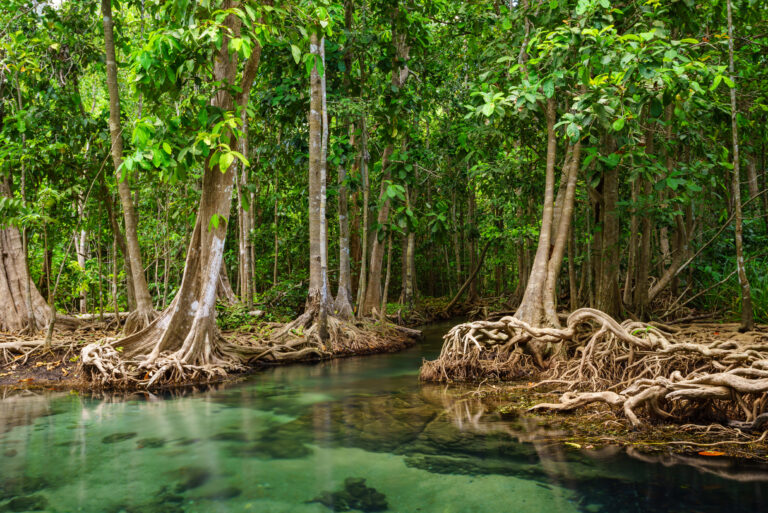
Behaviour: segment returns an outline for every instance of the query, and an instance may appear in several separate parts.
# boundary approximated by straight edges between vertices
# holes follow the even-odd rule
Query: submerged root
[[[542,383],[556,382],[572,390],[561,396],[560,402],[535,405],[532,409],[571,411],[597,402],[619,408],[634,427],[641,426],[640,410],[650,417],[691,422],[730,422],[734,427],[758,430],[768,424],[768,337],[760,333],[734,334],[728,339],[705,337],[699,332],[684,329],[671,334],[661,326],[629,321],[620,324],[602,312],[590,309],[579,309],[570,314],[564,328],[536,328],[512,317],[504,317],[496,321],[476,321],[456,326],[446,335],[442,352],[437,360],[425,363],[421,370],[422,380],[443,382],[484,379],[506,379],[510,376],[537,373]],[[522,358],[531,342],[550,347],[554,356],[544,365],[534,357]]]

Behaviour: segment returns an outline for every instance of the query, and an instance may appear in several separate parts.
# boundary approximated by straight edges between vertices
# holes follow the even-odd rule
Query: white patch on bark
[[[209,264],[209,272],[204,287],[204,291],[200,307],[197,312],[197,317],[208,317],[215,304],[216,292],[216,287],[219,276],[224,244],[224,240],[214,235],[212,240],[211,257]]]

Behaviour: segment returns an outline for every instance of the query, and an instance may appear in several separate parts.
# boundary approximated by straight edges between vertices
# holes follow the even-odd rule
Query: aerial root
[[[422,380],[443,382],[488,379],[501,380],[535,374],[542,380],[557,382],[571,390],[562,395],[558,403],[545,403],[534,406],[534,410],[570,411],[595,403],[603,403],[619,409],[635,428],[643,424],[638,412],[642,410],[650,417],[692,422],[723,422],[742,429],[758,431],[768,426],[768,337],[759,333],[733,335],[729,339],[715,338],[694,330],[679,329],[674,335],[660,326],[631,321],[619,323],[604,313],[593,309],[582,309],[572,312],[563,328],[535,328],[513,317],[504,317],[496,321],[474,321],[454,327],[447,335],[439,359],[424,363],[421,372]],[[556,349],[545,367],[539,366],[527,349],[531,341]]]

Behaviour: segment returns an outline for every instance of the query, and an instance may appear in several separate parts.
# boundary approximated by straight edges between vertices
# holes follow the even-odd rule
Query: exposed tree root
[[[340,356],[378,352],[402,348],[420,332],[399,327],[377,326],[345,321],[332,316],[327,317],[327,338],[323,341],[315,316],[309,311],[292,322],[276,330],[269,336],[234,341],[226,339],[215,329],[191,329],[185,340],[178,340],[168,337],[163,325],[167,318],[164,313],[144,331],[122,339],[112,339],[86,345],[81,352],[81,365],[85,377],[96,385],[120,388],[149,388],[166,385],[210,382],[221,379],[231,373],[245,370],[248,365],[270,364],[327,359]],[[207,343],[206,337],[215,337],[211,344]]]
[[[510,316],[494,321],[475,321],[454,327],[446,336],[440,358],[422,366],[421,378],[430,381],[447,381],[487,378],[505,379],[498,374],[500,365],[509,375],[539,372],[541,383],[556,382],[571,389],[560,398],[560,402],[535,405],[532,409],[571,411],[593,403],[603,403],[620,408],[635,428],[643,425],[637,413],[642,409],[651,417],[693,422],[733,422],[735,426],[758,431],[766,426],[768,407],[768,337],[760,333],[733,334],[729,339],[706,337],[692,330],[678,330],[674,335],[665,331],[662,326],[629,321],[620,324],[602,312],[591,309],[579,309],[570,314],[564,328],[537,328]],[[533,340],[549,345],[554,356],[546,363],[535,358],[522,358],[528,343]]]
[[[140,331],[148,327],[159,315],[154,309],[136,309],[131,311],[126,318],[124,326],[124,335],[131,335]]]
[[[333,357],[372,353],[402,348],[408,340],[418,338],[422,332],[396,326],[370,324],[352,320],[348,321],[335,316],[327,316],[325,324],[326,338],[321,337],[322,330],[317,320],[317,316],[311,311],[307,311],[292,322],[275,331],[270,338],[268,349],[254,357],[254,360],[268,362],[273,361],[278,362],[290,360],[326,359]]]

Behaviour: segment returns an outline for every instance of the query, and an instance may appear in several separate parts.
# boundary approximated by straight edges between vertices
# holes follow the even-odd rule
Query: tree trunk
[[[740,331],[748,331],[753,329],[754,321],[750,285],[746,272],[743,253],[743,240],[742,236],[743,226],[742,213],[740,172],[737,112],[737,85],[730,88],[733,163],[731,192],[734,211],[734,224],[737,273],[741,290],[741,314]],[[735,72],[732,9],[732,0],[727,0],[729,67],[730,78],[736,84],[737,77]]]
[[[0,230],[0,331],[11,331],[15,332],[40,330],[47,325],[51,317],[50,309],[45,300],[29,277],[26,255],[23,250],[22,238],[18,228],[10,226]],[[0,179],[0,197],[11,197],[10,183]],[[30,327],[30,321],[35,325]]]
[[[477,273],[474,269],[479,269],[477,249],[478,250],[476,219],[476,201],[474,184],[471,180],[468,185],[468,220],[472,230],[469,237],[470,267],[472,274],[469,285],[468,300],[470,304],[478,303],[480,299],[477,282]]]
[[[334,308],[337,316],[346,320],[353,318],[354,314],[351,302],[351,275],[350,252],[350,233],[348,211],[348,192],[346,184],[346,168],[342,165],[338,165],[338,182],[339,186],[338,197],[339,239],[339,276],[338,291],[335,299]]]
[[[327,237],[325,217],[325,169],[323,161],[323,116],[322,79],[316,65],[312,69],[310,79],[309,147],[309,232],[310,248],[309,287],[306,311],[318,325],[320,338],[324,341],[328,338],[328,332],[326,327],[328,298],[329,292],[327,286]],[[323,44],[314,31],[310,36],[310,53],[322,57]]]
[[[368,263],[368,250],[369,220],[370,184],[368,172],[367,133],[367,124],[364,114],[361,120],[361,160],[360,167],[363,192],[362,207],[361,250],[362,257],[361,262],[357,297],[358,313],[359,317],[363,315],[363,310],[362,305],[367,293]]]
[[[554,98],[547,99],[546,109],[547,143],[545,186],[545,194],[542,213],[542,221],[536,253],[522,300],[514,316],[533,326],[542,326],[549,325],[559,327],[559,322],[556,316],[547,318],[544,308],[544,299],[551,239],[554,210],[555,168],[557,141],[554,127],[556,120],[556,103]]]
[[[381,275],[384,252],[384,244],[375,236],[371,250],[370,269],[364,299],[360,311],[363,316],[370,314],[373,308],[378,307],[381,301]],[[405,34],[396,33],[393,22],[393,31],[392,40],[395,45],[395,57],[392,75],[392,89],[399,90],[403,87],[410,73],[407,63],[410,49],[407,43]],[[386,193],[386,186],[391,177],[388,161],[394,150],[393,143],[389,143],[385,148],[382,155],[382,183],[379,202],[380,208],[377,220],[378,226],[383,226],[387,223],[390,206],[389,197]],[[395,14],[399,9],[395,7]]]
[[[145,329],[114,343],[124,347],[124,355],[143,358],[142,367],[161,373],[172,373],[181,365],[195,366],[199,369],[236,368],[240,367],[240,352],[220,336],[215,321],[215,308],[216,292],[222,266],[225,240],[231,206],[236,162],[223,170],[212,164],[208,158],[205,163],[198,213],[188,248],[183,277],[179,291],[167,309]],[[235,15],[228,15],[223,22],[221,48],[217,51],[213,67],[212,82],[222,84],[210,103],[223,111],[233,111],[234,100],[230,92],[235,85],[237,69],[237,53],[229,53],[229,44],[231,37],[239,37],[241,22]],[[235,147],[236,137],[230,132],[225,136],[230,147]],[[234,8],[235,2],[225,1],[222,9]],[[252,85],[248,82],[239,84],[242,90]],[[215,216],[218,221],[215,226],[209,221]]]
[[[384,285],[380,307],[380,318],[382,322],[386,320],[387,310],[388,292],[391,278],[392,244],[392,235],[391,230],[388,234],[387,243],[387,264]]]
[[[127,177],[121,169],[122,164],[123,142],[122,130],[120,118],[120,104],[114,40],[111,0],[101,0],[102,9],[106,57],[107,83],[109,94],[109,120],[112,158],[117,180],[118,191],[120,196],[123,209],[126,233],[126,258],[129,262],[132,273],[134,291],[136,302],[136,308],[126,320],[125,327],[126,335],[136,332],[147,326],[156,316],[152,303],[144,273],[137,232],[137,218]]]
[[[600,255],[601,262],[600,271],[597,281],[596,302],[595,307],[612,317],[618,317],[620,308],[619,301],[619,284],[618,280],[619,264],[619,220],[617,208],[618,198],[618,166],[604,172],[602,180],[602,203],[600,207],[602,228],[601,234]],[[613,150],[613,143],[609,147]]]

